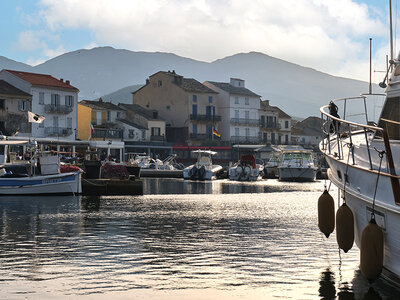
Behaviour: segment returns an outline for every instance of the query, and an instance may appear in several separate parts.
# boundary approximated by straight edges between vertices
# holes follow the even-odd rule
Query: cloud
[[[364,48],[370,35],[381,37],[385,35],[386,29],[382,20],[383,14],[376,14],[376,9],[350,0],[254,0],[245,2],[241,0],[102,0],[93,1],[86,0],[40,0],[41,14],[51,32],[56,32],[66,29],[82,29],[90,30],[96,38],[95,44],[102,44],[134,50],[171,52],[183,56],[201,60],[210,61],[240,52],[258,51],[283,59],[330,73],[354,77],[360,77],[359,62],[368,59],[369,50]],[[370,14],[373,10],[375,18]]]

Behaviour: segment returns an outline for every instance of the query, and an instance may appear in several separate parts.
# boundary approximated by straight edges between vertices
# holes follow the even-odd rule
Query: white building
[[[33,73],[11,70],[7,70],[3,69],[0,73],[0,80],[3,80],[25,92],[32,95],[32,107],[29,107],[29,102],[22,102],[19,110],[28,111],[44,116],[45,120],[40,124],[32,123],[32,137],[46,138],[45,137],[61,138],[69,140],[75,140],[76,136],[77,120],[77,102],[79,90],[70,84],[69,80],[57,79],[50,75]]]
[[[221,115],[222,121],[219,126],[221,136],[221,140],[228,141],[235,143],[258,143],[260,140],[259,128],[260,124],[259,112],[260,106],[260,96],[245,88],[245,81],[240,79],[231,78],[229,83],[215,82],[207,81],[203,83],[205,85],[218,93],[215,97],[217,97],[217,103],[219,114]]]

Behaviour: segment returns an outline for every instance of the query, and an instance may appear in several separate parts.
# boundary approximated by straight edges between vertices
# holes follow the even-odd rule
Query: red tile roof
[[[32,85],[41,86],[54,87],[67,89],[71,89],[76,91],[80,91],[77,88],[69,84],[69,82],[60,80],[50,75],[33,73],[19,71],[11,70],[5,70],[7,71],[32,84]]]

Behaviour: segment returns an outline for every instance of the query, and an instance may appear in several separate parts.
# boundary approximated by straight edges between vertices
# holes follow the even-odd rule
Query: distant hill
[[[104,101],[108,102],[112,102],[114,104],[123,103],[128,104],[132,104],[132,93],[142,87],[144,85],[132,85],[118,90],[112,93],[102,96],[101,97]]]
[[[34,72],[50,74],[56,77],[70,80],[72,84],[80,89],[79,98],[84,99],[96,99],[104,95],[108,96],[111,92],[112,101],[116,101],[115,91],[127,89],[133,85],[145,84],[146,78],[159,71],[175,70],[179,74],[187,78],[194,78],[201,82],[208,80],[213,81],[229,82],[231,77],[244,79],[247,88],[262,96],[263,100],[267,99],[271,101],[271,105],[277,105],[289,114],[304,118],[310,115],[319,115],[319,107],[328,103],[329,99],[357,95],[368,90],[368,83],[334,76],[256,52],[238,54],[208,63],[182,57],[169,53],[151,52],[136,52],[108,47],[100,47],[87,50],[83,49],[63,54],[34,67],[29,66],[8,60],[0,60],[0,69],[9,68]],[[374,85],[375,92],[382,92],[380,88]]]

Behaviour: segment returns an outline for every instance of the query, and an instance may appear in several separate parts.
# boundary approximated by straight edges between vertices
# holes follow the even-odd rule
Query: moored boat
[[[263,166],[257,164],[254,155],[247,154],[241,156],[240,160],[235,163],[229,167],[229,180],[246,181],[257,181],[260,176],[260,174],[263,170]]]
[[[211,180],[216,178],[219,172],[223,170],[222,166],[218,165],[214,165],[212,161],[212,156],[218,153],[213,151],[207,150],[195,150],[191,152],[198,155],[196,163],[188,167],[183,170],[183,175],[184,179],[201,180]]]
[[[282,152],[282,157],[280,163],[278,167],[279,180],[284,181],[314,181],[316,178],[316,173],[317,169],[314,165],[312,155],[312,151],[306,150],[286,150]]]

